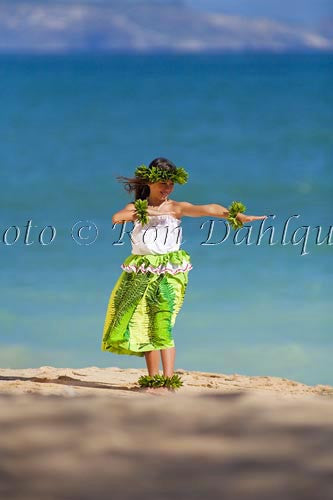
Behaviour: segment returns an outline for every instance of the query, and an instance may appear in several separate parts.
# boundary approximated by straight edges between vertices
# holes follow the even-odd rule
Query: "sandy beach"
[[[333,386],[311,386],[278,377],[258,377],[176,370],[184,379],[184,386],[176,392],[158,396],[141,392],[136,381],[146,370],[90,367],[76,369],[43,366],[37,369],[0,369],[0,497],[4,499],[40,500],[61,499],[118,499],[141,498],[156,499],[213,497],[227,499],[333,499]]]
[[[66,368],[57,368],[50,366],[41,366],[40,368],[12,369],[0,369],[0,392],[14,394],[40,394],[47,395],[80,396],[84,395],[107,396],[138,398],[145,396],[139,389],[137,381],[140,376],[146,374],[146,369],[124,369],[116,367],[102,368],[94,366],[76,369]],[[311,386],[296,381],[278,377],[262,376],[248,376],[237,374],[226,374],[195,371],[189,371],[177,368],[176,372],[182,377],[184,384],[177,392],[178,395],[192,395],[200,393],[209,394],[216,392],[223,393],[246,391],[252,394],[274,395],[275,398],[286,398],[290,399],[301,398],[305,396],[322,396],[333,397],[333,386],[320,384]]]

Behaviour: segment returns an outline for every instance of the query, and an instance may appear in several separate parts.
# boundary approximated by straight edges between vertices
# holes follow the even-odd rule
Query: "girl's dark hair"
[[[123,182],[125,190],[129,193],[135,192],[135,202],[138,198],[143,200],[148,198],[150,193],[150,189],[147,183],[147,180],[136,177],[132,177],[130,178],[122,176],[118,176],[116,177],[119,182]],[[172,171],[177,169],[175,164],[167,159],[162,157],[158,157],[151,161],[147,168],[157,167]]]

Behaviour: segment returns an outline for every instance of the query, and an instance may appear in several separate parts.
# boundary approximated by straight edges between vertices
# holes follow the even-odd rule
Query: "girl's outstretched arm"
[[[229,210],[225,207],[219,204],[214,203],[203,205],[195,205],[188,202],[177,202],[177,210],[180,216],[199,217],[206,216],[222,218],[227,218],[229,214]],[[252,216],[241,213],[238,213],[236,218],[244,223],[249,222],[260,219],[265,219],[268,217],[266,215],[260,216]]]
[[[204,205],[198,205],[192,204],[188,202],[177,202],[177,208],[179,211],[180,216],[198,217],[207,216],[226,218],[229,212],[227,208],[221,205],[212,203]]]

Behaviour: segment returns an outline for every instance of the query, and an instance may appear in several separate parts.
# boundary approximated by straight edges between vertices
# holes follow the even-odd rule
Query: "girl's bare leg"
[[[160,357],[160,350],[151,350],[153,351],[149,351],[145,352],[145,356],[147,368],[149,376],[154,376],[154,375],[159,373]]]
[[[174,373],[175,353],[175,347],[170,348],[166,349],[161,349],[161,354],[163,369],[163,375],[171,377]]]
[[[156,350],[145,352],[145,356],[149,375],[152,376],[159,373],[160,353],[161,353],[163,368],[163,376],[171,376],[173,375],[175,355],[175,347],[172,348],[166,349]],[[146,393],[147,392],[154,394],[164,394],[169,393],[169,389],[166,387],[148,387],[144,389]]]

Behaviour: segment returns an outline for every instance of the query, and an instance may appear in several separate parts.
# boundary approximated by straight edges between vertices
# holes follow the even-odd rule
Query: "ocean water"
[[[0,56],[1,226],[0,366],[14,368],[46,365],[79,367],[88,366],[145,367],[145,359],[100,352],[101,334],[110,293],[121,271],[120,265],[131,250],[128,234],[119,240],[120,225],[112,230],[111,216],[131,199],[115,176],[131,176],[138,165],[163,155],[189,172],[189,183],[175,186],[171,198],[196,204],[218,203],[227,207],[234,200],[242,201],[251,215],[270,215],[266,222],[256,221],[236,233],[228,230],[224,220],[184,217],[182,247],[192,255],[192,265],[185,301],[175,323],[176,368],[254,375],[282,376],[310,384],[333,384],[332,279],[333,234],[328,238],[333,219],[333,130],[332,55],[212,55],[82,55],[53,56]],[[84,226],[79,243],[72,236],[72,227]],[[259,240],[260,231],[270,227]]]

